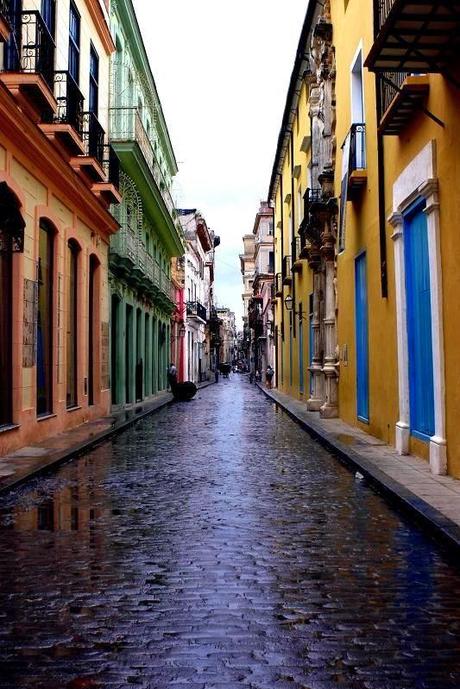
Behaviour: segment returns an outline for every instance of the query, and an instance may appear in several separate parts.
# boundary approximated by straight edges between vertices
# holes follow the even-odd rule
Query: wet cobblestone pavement
[[[460,573],[432,544],[344,468],[246,380],[236,377],[200,392],[196,400],[161,410],[90,454],[0,500],[0,687],[4,689],[179,688],[196,689],[331,689],[448,689],[460,687]]]

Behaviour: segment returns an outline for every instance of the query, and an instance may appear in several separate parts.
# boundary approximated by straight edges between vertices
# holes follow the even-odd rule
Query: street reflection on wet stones
[[[153,689],[184,686],[190,689],[246,687],[256,689],[331,689],[447,689],[460,686],[460,574],[436,547],[316,443],[241,375],[200,391],[195,401],[169,407],[57,472],[1,499],[0,564],[0,643],[2,688],[71,689],[143,687]]]

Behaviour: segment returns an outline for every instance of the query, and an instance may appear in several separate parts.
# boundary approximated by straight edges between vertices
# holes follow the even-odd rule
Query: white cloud
[[[216,293],[220,304],[229,306],[241,317],[242,305],[241,298],[242,286],[238,254],[242,251],[242,235],[251,231],[260,200],[266,198],[281,119],[296,48],[308,2],[304,0],[235,0],[229,3],[212,0],[169,0],[165,4],[148,0],[133,0],[180,169],[176,184],[178,206],[199,208],[210,226],[221,238],[221,246],[217,249]]]

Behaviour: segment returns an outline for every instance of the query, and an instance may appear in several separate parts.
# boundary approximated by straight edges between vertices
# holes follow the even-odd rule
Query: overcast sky
[[[216,253],[216,294],[218,305],[229,306],[240,318],[242,311],[242,286],[239,257],[242,250],[242,235],[251,231],[260,200],[266,199],[291,70],[308,0],[166,0],[133,0],[143,35],[179,167],[175,188],[178,207],[196,207],[201,211],[211,229],[222,238]]]

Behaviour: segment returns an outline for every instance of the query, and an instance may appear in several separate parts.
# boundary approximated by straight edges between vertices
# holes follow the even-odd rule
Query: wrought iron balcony
[[[83,108],[84,98],[78,86],[68,71],[55,71],[54,76],[54,93],[57,105],[56,111],[44,117],[44,123],[40,125],[45,134],[52,140],[58,140],[70,154],[81,155],[86,151],[82,141],[83,130]]]
[[[118,157],[115,152],[111,145],[104,145],[104,149],[103,168],[105,172],[107,180],[109,183],[113,184],[116,189],[118,189],[120,184],[120,163]]]
[[[292,259],[290,255],[283,257],[282,262],[282,280],[283,284],[291,284],[292,280]]]
[[[127,225],[122,225],[117,233],[111,238],[110,249],[112,263],[131,272],[137,262],[138,252],[138,243],[136,235]]]
[[[206,308],[198,301],[187,302],[186,308],[187,312],[187,316],[200,319],[205,322],[206,320]]]
[[[429,91],[429,81],[426,75],[408,75],[403,72],[383,72],[378,75],[380,98],[379,131],[386,135],[399,135],[406,125],[422,108]]]
[[[301,250],[300,254],[302,258],[306,257],[307,251],[310,247],[311,242],[315,243],[319,243],[320,239],[320,229],[314,214],[315,210],[322,205],[322,191],[319,187],[314,189],[307,189],[304,195],[304,217],[299,228],[299,232],[301,243]]]
[[[282,296],[283,292],[282,274],[280,273],[276,273],[275,278],[274,284],[275,286],[275,296],[278,297]]]
[[[95,159],[102,169],[104,160],[104,154],[105,132],[98,120],[97,116],[92,112],[85,112],[83,115],[83,139],[85,146],[85,152],[86,156]]]
[[[39,11],[31,10],[21,12],[14,16],[9,16],[11,28],[11,34],[4,48],[4,58],[1,79],[13,92],[24,94],[43,116],[56,110],[56,103],[53,96],[55,42]]]
[[[54,122],[62,124],[69,124],[77,133],[81,138],[83,131],[83,111],[84,97],[74,79],[68,71],[56,71],[54,74],[54,91],[58,107],[54,118]]]
[[[347,196],[349,200],[354,200],[360,191],[367,183],[366,156],[366,128],[364,123],[353,123],[342,147],[344,164],[344,169],[348,170],[347,181],[348,179],[348,191]]]
[[[165,178],[158,163],[154,149],[150,137],[143,124],[139,109],[134,108],[110,108],[110,139],[113,144],[122,144],[127,142],[136,143],[154,179],[158,189],[170,214],[175,216],[175,210],[173,201]]]
[[[300,236],[295,236],[291,243],[292,267],[292,272],[302,272],[302,242]]]
[[[400,71],[408,73],[419,72],[442,72],[452,63],[458,61],[460,46],[460,0],[374,0],[374,43],[364,65],[374,71]]]

